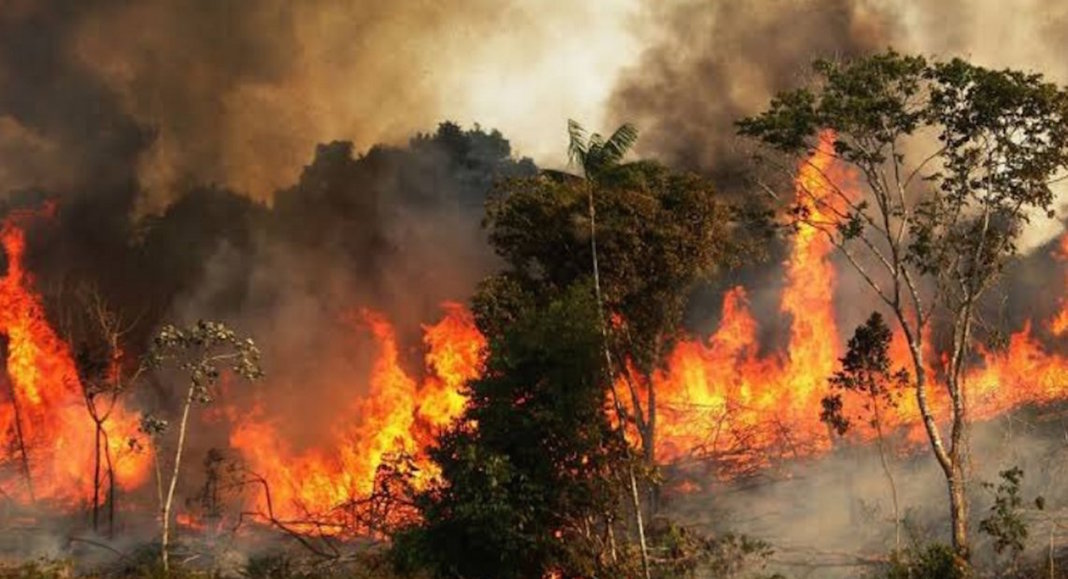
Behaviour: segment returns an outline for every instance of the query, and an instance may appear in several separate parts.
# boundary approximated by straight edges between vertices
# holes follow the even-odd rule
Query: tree
[[[739,245],[730,241],[729,211],[714,195],[709,184],[694,175],[674,173],[653,162],[620,163],[638,135],[631,125],[622,126],[606,140],[598,134],[589,135],[573,120],[569,124],[569,153],[573,162],[581,167],[584,178],[549,170],[538,176],[502,182],[488,200],[485,222],[494,250],[507,261],[509,269],[489,283],[499,304],[508,302],[507,293],[514,289],[551,296],[592,275],[611,391],[615,392],[616,380],[622,378],[629,392],[631,412],[625,414],[620,397],[612,396],[623,428],[633,420],[639,435],[647,467],[655,466],[656,395],[651,375],[678,336],[687,299],[696,282],[733,258]],[[644,556],[644,533],[636,480],[632,485],[639,539]],[[650,494],[652,511],[656,509],[657,494],[655,484]]]
[[[962,382],[976,328],[977,307],[1009,259],[1017,253],[1016,240],[1032,214],[1049,212],[1053,199],[1050,187],[1068,165],[1068,93],[1037,74],[991,70],[957,59],[944,62],[890,52],[846,62],[817,61],[814,66],[818,81],[812,86],[778,94],[767,111],[739,122],[739,132],[803,163],[823,139],[839,162],[854,169],[864,190],[855,192],[846,178],[824,172],[827,198],[813,191],[790,214],[789,221],[807,223],[823,232],[892,312],[908,343],[919,409],[931,449],[945,476],[949,495],[953,548],[960,561],[968,560],[965,434],[969,410]],[[936,378],[928,374],[922,340],[936,314],[946,327],[948,359],[940,383],[950,403],[948,436],[940,429],[928,393]],[[770,156],[762,161],[777,166]]]
[[[607,140],[598,133],[588,135],[582,125],[576,121],[568,120],[569,145],[568,149],[569,161],[581,169],[585,178],[589,181],[597,182],[601,177],[620,164],[623,158],[636,142],[638,137],[637,129],[633,125],[626,123],[617,128]]]
[[[828,380],[835,391],[822,399],[821,419],[835,430],[838,435],[843,435],[852,427],[852,422],[845,412],[845,405],[842,394],[847,393],[860,396],[867,415],[867,423],[875,430],[881,465],[890,487],[895,531],[895,550],[901,551],[901,519],[897,488],[893,473],[890,467],[883,414],[888,407],[895,407],[902,391],[908,384],[909,377],[904,370],[893,371],[889,351],[892,334],[879,312],[873,312],[866,322],[857,328],[849,341],[846,355],[840,359],[841,368]]]
[[[213,400],[215,388],[225,368],[248,380],[257,379],[263,375],[259,363],[259,351],[252,339],[243,339],[221,322],[200,321],[186,329],[168,325],[163,327],[154,340],[148,359],[152,367],[162,370],[170,367],[183,373],[188,382],[184,399],[167,491],[163,492],[159,455],[162,451],[161,440],[168,427],[167,421],[147,415],[142,421],[142,430],[149,435],[155,446],[157,488],[161,514],[161,561],[164,572],[169,571],[168,550],[171,512],[184,448],[190,411],[194,401],[205,405]]]
[[[653,464],[655,456],[656,398],[651,376],[678,337],[687,300],[694,285],[724,265],[736,263],[744,248],[732,226],[730,209],[717,198],[708,182],[694,175],[675,173],[653,162],[618,163],[634,136],[623,127],[606,141],[595,134],[586,140],[580,126],[571,122],[572,152],[588,179],[549,171],[534,177],[504,181],[487,200],[486,224],[491,244],[509,267],[492,282],[501,291],[507,286],[552,294],[593,273],[595,290],[599,288],[606,319],[612,320],[607,342],[617,363],[612,369],[617,377],[638,378],[626,380],[632,413],[648,464]],[[632,364],[638,376],[624,372],[624,362]]]
[[[598,259],[596,225],[596,211],[593,182],[604,172],[618,165],[637,138],[637,130],[630,124],[621,125],[606,142],[598,132],[586,137],[584,128],[574,120],[569,119],[569,162],[580,165],[586,179],[585,185],[587,201],[592,277],[598,317],[598,325],[602,338],[602,347],[605,358],[605,371],[611,387],[611,401],[621,424],[620,433],[625,449],[630,450],[625,433],[626,413],[615,387],[616,371],[613,362],[606,319]],[[649,579],[650,575],[648,551],[636,476],[633,465],[628,463],[628,478],[630,484],[644,577]],[[650,413],[650,417],[647,438],[651,441],[655,414]],[[656,491],[654,486],[651,502],[655,510],[656,500]],[[647,453],[647,460],[651,465],[654,461],[652,455]],[[637,396],[633,401],[637,408]]]
[[[80,286],[75,292],[70,307],[64,307],[64,324],[69,343],[75,345],[75,361],[82,388],[82,393],[87,412],[94,424],[92,523],[94,531],[99,530],[101,508],[106,504],[109,535],[114,533],[117,481],[108,424],[123,393],[138,380],[145,367],[142,363],[132,370],[124,367],[122,342],[134,326],[127,322],[107,303],[99,290],[92,286]]]
[[[493,335],[483,377],[468,384],[468,405],[461,419],[441,435],[430,456],[441,472],[442,483],[416,495],[414,500],[424,522],[395,536],[395,557],[405,566],[429,567],[437,576],[490,577],[543,577],[552,571],[567,576],[626,575],[618,566],[615,539],[623,479],[618,473],[627,458],[625,442],[618,436],[605,411],[608,393],[596,306],[589,284],[575,284],[542,306],[529,293],[515,319]]]

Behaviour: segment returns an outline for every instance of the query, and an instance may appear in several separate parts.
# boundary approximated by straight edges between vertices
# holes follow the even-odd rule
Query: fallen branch
[[[104,543],[82,537],[72,536],[68,536],[68,541],[73,543],[74,542],[82,543],[100,548],[111,552],[116,555],[121,559],[128,562],[134,561],[126,554]]]

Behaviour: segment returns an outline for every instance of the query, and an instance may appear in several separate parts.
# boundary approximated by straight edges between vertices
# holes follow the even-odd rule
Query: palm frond
[[[589,137],[587,143],[587,153],[590,158],[597,158],[601,153],[605,144],[604,139],[600,133],[592,133]]]
[[[569,138],[568,149],[568,153],[569,163],[580,167],[584,167],[588,151],[587,138],[585,129],[580,123],[572,119],[568,119],[568,134]]]
[[[618,163],[633,146],[637,140],[638,136],[638,131],[631,123],[625,123],[618,128],[600,148],[599,154],[600,160],[604,165],[613,165]]]

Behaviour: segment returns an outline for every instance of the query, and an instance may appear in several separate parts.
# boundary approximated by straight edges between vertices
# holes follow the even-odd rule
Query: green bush
[[[969,575],[967,567],[958,560],[950,546],[940,543],[933,543],[925,545],[916,545],[894,554],[884,574],[880,575],[885,579],[966,579]]]

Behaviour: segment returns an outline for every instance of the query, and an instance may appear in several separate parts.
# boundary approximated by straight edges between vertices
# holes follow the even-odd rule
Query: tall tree
[[[975,331],[977,306],[1008,260],[1017,253],[1017,241],[1030,216],[1048,212],[1054,199],[1050,187],[1068,165],[1068,93],[1037,74],[991,70],[957,59],[944,62],[890,52],[846,62],[816,61],[814,86],[778,94],[767,111],[739,122],[740,132],[803,164],[822,138],[832,143],[835,159],[856,171],[859,191],[839,172],[824,172],[828,197],[812,192],[804,202],[818,211],[798,207],[787,219],[805,222],[823,231],[890,310],[908,342],[919,409],[933,453],[944,474],[948,490],[954,551],[962,563],[969,557],[965,438],[969,410],[963,382]],[[929,374],[922,341],[936,315],[947,325],[947,359],[940,381]],[[928,394],[936,381],[950,401],[948,425],[939,425]],[[777,165],[771,155],[762,160],[791,171],[796,165]]]
[[[584,128],[575,121],[569,119],[569,160],[581,166],[586,177],[586,189],[592,276],[598,321],[605,361],[605,372],[610,385],[612,403],[621,424],[620,435],[623,440],[625,450],[630,451],[625,432],[626,414],[615,386],[615,370],[612,357],[600,278],[597,244],[596,211],[593,182],[602,172],[617,165],[637,138],[637,131],[631,124],[624,124],[606,141],[597,133],[586,137]],[[628,462],[627,467],[644,576],[649,579],[650,571],[645,531],[637,480],[633,465]]]
[[[572,153],[588,179],[547,171],[539,176],[502,182],[487,203],[486,224],[492,246],[509,266],[499,277],[520,288],[540,290],[548,295],[592,274],[591,267],[596,254],[595,288],[599,288],[606,318],[611,321],[607,342],[617,362],[616,376],[626,376],[632,413],[648,463],[653,464],[655,448],[656,400],[651,376],[678,337],[686,304],[695,283],[739,258],[741,245],[732,228],[729,208],[717,198],[708,182],[694,175],[675,173],[653,162],[617,163],[634,137],[624,127],[606,141],[595,135],[586,139],[578,124],[571,123]],[[631,363],[636,375],[623,372],[624,361]]]

